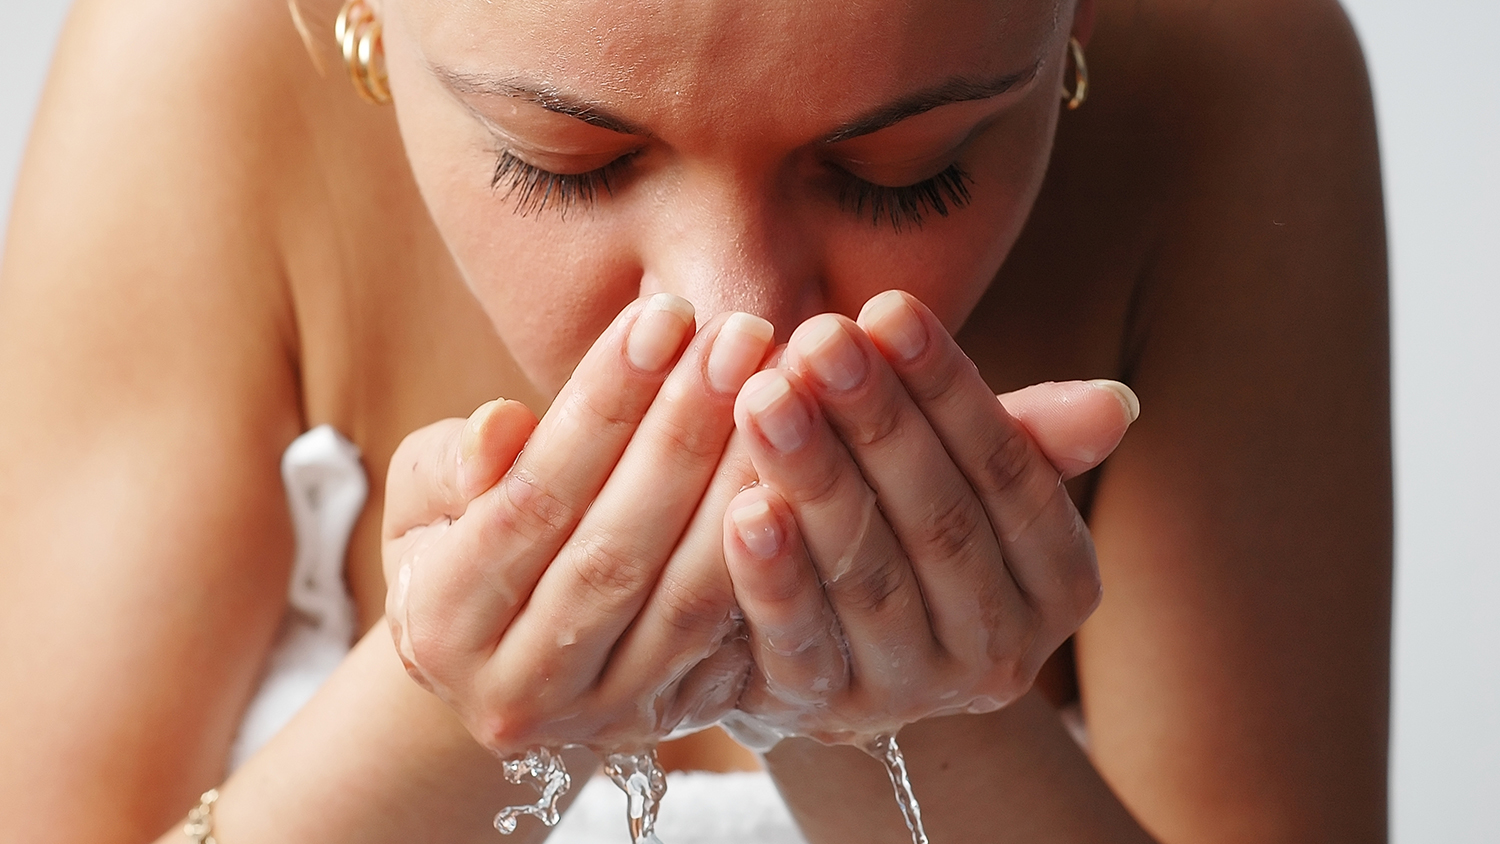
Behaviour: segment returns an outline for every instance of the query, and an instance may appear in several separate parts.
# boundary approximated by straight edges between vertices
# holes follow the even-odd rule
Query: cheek
[[[1020,234],[1041,187],[1047,166],[1056,113],[1042,104],[978,138],[964,162],[972,176],[971,203],[946,217],[930,214],[920,229],[898,235],[862,221],[841,227],[829,247],[829,275],[834,280],[838,310],[857,311],[872,294],[891,288],[903,289],[920,299],[955,333],[989,287]]]
[[[399,48],[390,50],[391,78],[402,137],[417,185],[435,225],[465,281],[519,365],[536,387],[551,394],[558,391],[594,339],[637,294],[641,272],[624,232],[608,216],[573,208],[565,217],[552,208],[519,215],[515,198],[507,196],[506,187],[490,187],[498,152],[488,134],[424,73],[410,71]]]
[[[494,226],[467,238],[459,234],[450,245],[469,286],[518,365],[536,386],[551,395],[560,389],[591,344],[621,310],[638,295],[641,273],[638,262],[630,259],[627,244],[573,222],[527,220],[512,216],[508,208]]]

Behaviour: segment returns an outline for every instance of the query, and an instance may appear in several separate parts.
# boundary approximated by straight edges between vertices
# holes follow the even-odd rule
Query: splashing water
[[[523,815],[533,816],[550,828],[559,822],[561,814],[558,803],[571,787],[571,779],[560,755],[545,747],[530,749],[525,756],[503,761],[503,773],[508,782],[519,785],[529,785],[538,792],[537,803],[506,807],[495,816],[494,825],[499,832],[508,835],[516,831],[519,817]]]
[[[893,787],[897,803],[912,837],[913,844],[929,844],[922,821],[920,808],[909,778],[903,754],[893,734],[881,734],[861,748],[884,764]]]
[[[653,748],[632,753],[613,753],[605,757],[604,772],[627,797],[627,822],[632,844],[663,844],[654,832],[661,801],[667,789],[667,779]],[[548,748],[539,747],[528,750],[527,755],[503,761],[504,776],[510,783],[530,785],[539,795],[536,803],[505,807],[495,816],[494,827],[507,836],[517,831],[519,816],[531,815],[549,828],[560,822],[561,812],[557,804],[571,787],[571,778],[560,755]],[[911,784],[903,754],[893,734],[882,734],[855,744],[883,764],[892,784],[896,800],[914,844],[930,844],[922,820],[920,806]]]
[[[660,766],[654,747],[643,752],[610,754],[605,758],[604,771],[609,777],[627,796],[627,818],[632,844],[662,844],[654,832],[660,802],[666,791],[666,776]]]

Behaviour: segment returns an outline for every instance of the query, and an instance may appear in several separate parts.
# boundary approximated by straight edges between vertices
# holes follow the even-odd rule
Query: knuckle
[[[975,502],[958,497],[945,507],[934,507],[920,526],[920,537],[921,547],[929,549],[941,559],[948,560],[967,558],[980,540],[983,530],[988,529],[988,522],[979,516]]]
[[[1022,587],[1023,596],[1049,629],[1058,633],[1058,641],[1074,632],[1097,607],[1102,597],[1103,584],[1094,546],[1087,527],[1060,485],[1060,492],[1050,498],[1020,530],[1032,524],[1071,525],[1071,529],[1063,528],[1060,536],[1049,536],[1045,570],[1032,575]],[[1047,513],[1048,507],[1057,512]]]
[[[427,517],[421,510],[437,504],[449,516],[461,512],[463,502],[456,489],[456,442],[463,420],[445,419],[408,434],[402,439],[393,453],[386,472],[387,501],[399,502],[402,506],[386,507],[382,516],[383,536],[396,537]],[[455,471],[442,471],[445,466],[455,466]]]
[[[624,428],[633,428],[640,420],[640,410],[630,403],[631,390],[604,390],[602,396],[592,391],[581,389],[570,396],[565,409],[568,414],[584,417],[585,427],[599,427],[604,429],[603,433]]]
[[[830,582],[827,587],[836,605],[846,607],[860,613],[875,614],[887,607],[904,582],[902,566],[895,558],[885,558],[866,566],[862,566],[838,579]]]
[[[592,539],[578,543],[572,565],[573,572],[584,588],[607,604],[614,605],[625,603],[646,586],[646,573],[636,557],[618,546]]]
[[[450,427],[455,420],[448,419],[440,421],[416,430],[404,436],[394,451],[387,472],[390,481],[397,484],[405,482],[413,475],[419,473],[431,453],[433,442],[443,442],[447,434],[446,429]]]
[[[944,403],[961,393],[961,386],[966,379],[978,376],[978,369],[968,357],[960,356],[945,356],[941,362],[919,379],[913,379],[908,388],[916,401],[923,405]]]
[[[887,396],[877,407],[846,423],[845,439],[854,447],[866,449],[877,448],[900,442],[906,429],[905,423],[906,417],[897,403],[894,396]]]
[[[1031,661],[1021,656],[1014,656],[997,664],[994,674],[996,685],[993,690],[998,698],[1003,701],[1012,701],[1023,695],[1033,685],[1037,670],[1031,667]]]
[[[998,702],[1003,705],[1014,701],[1031,689],[1043,661],[1031,655],[1035,649],[1029,647],[1021,650],[1011,650],[1003,654],[997,654],[991,661],[982,681],[975,688],[980,697]]]
[[[998,497],[1013,495],[1023,489],[1030,468],[1031,444],[1028,437],[1020,431],[1008,426],[1002,426],[995,440],[990,445],[980,465],[976,485],[986,494]]]
[[[575,508],[548,489],[530,472],[520,471],[511,474],[504,482],[506,507],[498,508],[491,523],[492,528],[502,533],[516,533],[528,541],[537,542],[568,529],[574,520]]]
[[[817,465],[811,467],[800,474],[801,481],[796,488],[784,491],[789,501],[808,508],[817,509],[833,504],[839,494],[844,491],[844,481],[845,477],[841,468],[825,456],[825,459],[816,461]]]
[[[670,419],[664,419],[656,433],[661,439],[667,455],[683,467],[694,467],[717,462],[724,446],[724,437],[715,435],[703,425]]]
[[[673,578],[663,580],[657,596],[665,621],[678,631],[695,635],[714,632],[720,629],[730,616],[732,600],[717,590],[698,584],[683,583]]]
[[[1014,667],[1022,655],[1034,649],[1039,623],[1036,611],[1023,601],[1003,611],[997,608],[985,619],[989,634],[985,641],[985,654],[987,663],[1001,668],[1000,674],[1004,676],[1007,672],[1006,666]]]
[[[753,594],[755,601],[761,605],[790,615],[808,603],[809,595],[806,581],[800,577],[786,577],[784,578],[768,578],[755,584]],[[804,617],[800,612],[792,616],[796,618],[798,628],[809,627],[814,623],[814,619]]]
[[[479,742],[488,748],[503,753],[513,752],[536,742],[536,735],[545,720],[537,703],[526,695],[507,695],[495,697],[486,702],[483,714],[474,719],[478,723],[471,731]]]

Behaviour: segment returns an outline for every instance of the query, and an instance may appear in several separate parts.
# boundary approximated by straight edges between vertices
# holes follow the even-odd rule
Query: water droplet
[[[504,760],[502,764],[505,780],[518,785],[529,785],[538,792],[537,803],[506,807],[495,816],[494,825],[499,832],[508,835],[516,831],[520,815],[529,815],[535,817],[548,827],[556,826],[560,819],[559,800],[567,793],[571,785],[571,780],[560,755],[545,747],[531,748],[523,757]]]
[[[627,796],[627,823],[633,844],[661,844],[654,832],[660,802],[666,791],[666,775],[660,766],[654,747],[643,751],[632,753],[613,753],[605,757],[604,772]]]

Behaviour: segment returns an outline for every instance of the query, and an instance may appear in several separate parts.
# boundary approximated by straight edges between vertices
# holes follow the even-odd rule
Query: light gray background
[[[1500,279],[1500,97],[1494,86],[1495,41],[1500,40],[1500,5],[1490,0],[1347,0],[1372,66],[1379,104],[1393,257],[1398,497],[1398,536],[1393,749],[1393,830],[1396,843],[1490,844],[1500,839],[1500,556],[1494,545],[1500,517]],[[29,122],[67,6],[64,0],[5,0],[0,15],[0,225],[4,224]]]

